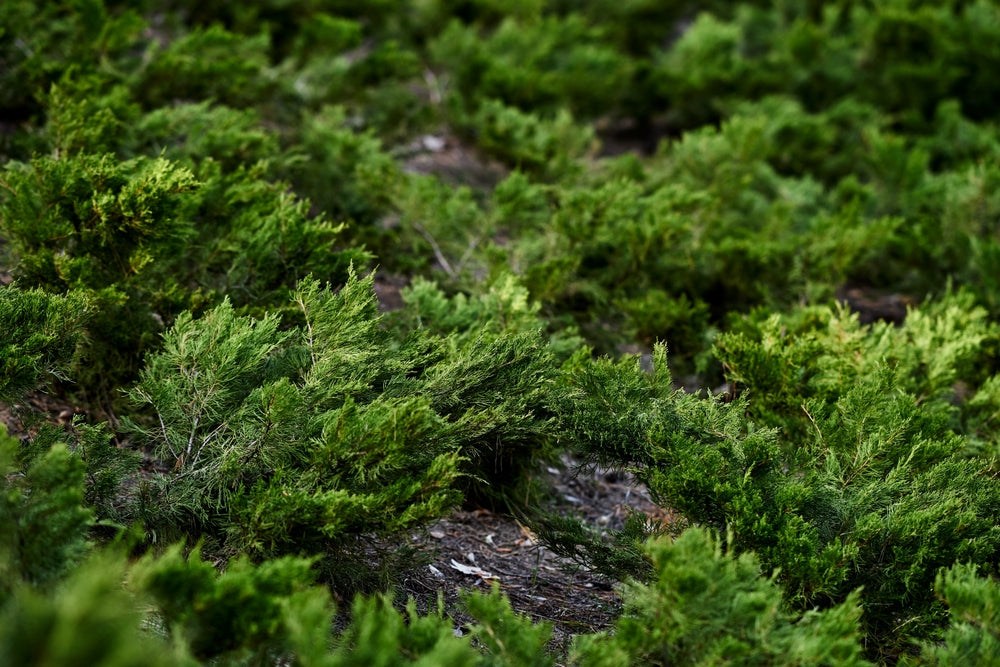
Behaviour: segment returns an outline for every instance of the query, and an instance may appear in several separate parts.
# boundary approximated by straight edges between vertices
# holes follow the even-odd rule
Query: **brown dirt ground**
[[[553,633],[550,649],[557,652],[564,652],[573,635],[607,629],[619,615],[622,605],[620,585],[555,554],[542,543],[532,530],[513,517],[483,509],[458,511],[412,536],[413,545],[430,553],[432,562],[407,574],[401,584],[403,596],[413,596],[420,611],[434,608],[439,594],[444,598],[445,607],[460,626],[469,620],[460,610],[459,590],[487,591],[495,582],[509,599],[514,610],[537,621],[552,623]],[[655,520],[670,521],[670,515],[650,500],[643,486],[627,474],[601,469],[582,469],[568,457],[562,466],[544,470],[561,501],[561,510],[580,518],[594,527],[608,531],[621,528],[628,512],[643,512]]]

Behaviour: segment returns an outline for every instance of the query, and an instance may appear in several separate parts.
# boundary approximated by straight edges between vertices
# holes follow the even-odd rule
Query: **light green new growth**
[[[798,614],[790,613],[784,605],[781,588],[776,579],[762,577],[760,564],[753,554],[724,554],[721,542],[705,529],[690,528],[673,543],[661,538],[645,546],[655,569],[655,579],[649,586],[632,583],[624,593],[625,609],[612,632],[577,637],[573,649],[574,664],[602,667],[645,664],[674,665],[761,664],[772,665],[823,665],[834,666],[870,664],[861,657],[858,594],[850,594],[843,603],[829,609]]]

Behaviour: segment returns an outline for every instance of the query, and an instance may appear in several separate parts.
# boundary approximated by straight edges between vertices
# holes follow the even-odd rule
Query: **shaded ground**
[[[598,631],[608,628],[621,611],[620,586],[557,555],[540,543],[537,536],[513,517],[480,509],[458,511],[411,537],[413,544],[429,551],[433,559],[431,563],[408,574],[403,580],[401,594],[414,597],[421,612],[434,608],[439,594],[443,597],[446,608],[459,625],[470,620],[460,612],[459,589],[487,591],[495,582],[508,597],[515,611],[553,625],[552,650],[561,652],[566,649],[573,635]],[[581,518],[592,526],[608,530],[620,529],[629,511],[642,512],[654,519],[669,521],[670,517],[648,497],[644,487],[627,475],[613,471],[594,469],[578,473],[573,461],[566,459],[564,467],[546,469],[549,480],[561,500],[562,510]]]
[[[452,134],[427,134],[413,141],[399,154],[404,171],[419,174],[431,174],[454,186],[468,186],[475,189],[491,189],[508,175],[509,170],[499,162],[483,155],[480,151]]]

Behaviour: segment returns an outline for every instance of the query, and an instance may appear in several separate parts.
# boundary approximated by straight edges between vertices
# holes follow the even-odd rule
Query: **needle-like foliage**
[[[257,319],[237,315],[227,302],[197,320],[183,314],[166,336],[161,351],[151,356],[138,384],[129,392],[133,402],[154,411],[151,421],[131,426],[171,468],[146,487],[145,511],[148,528],[164,535],[209,535],[212,549],[264,558],[290,553],[327,554],[324,564],[336,565],[331,554],[352,544],[358,537],[394,533],[438,516],[461,499],[460,478],[469,475],[485,484],[512,470],[503,460],[530,459],[545,443],[547,423],[539,414],[546,385],[547,352],[537,333],[488,332],[463,340],[419,334],[393,346],[389,331],[380,327],[370,278],[353,277],[338,291],[304,280],[294,298],[302,324],[283,332],[275,315]]]

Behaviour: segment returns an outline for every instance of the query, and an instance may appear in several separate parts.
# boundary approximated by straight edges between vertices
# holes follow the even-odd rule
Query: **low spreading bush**
[[[1000,181],[995,65],[1000,64],[1000,10],[995,2],[654,2],[646,0],[265,1],[242,7],[231,3],[0,2],[0,415],[15,435],[0,435],[0,661],[26,664],[79,657],[94,664],[378,664],[843,663],[922,664],[990,662],[995,651],[1000,388],[997,348]],[[388,596],[360,598],[336,620],[331,598],[386,584],[417,563],[407,532],[463,502],[513,510],[558,552],[627,584],[625,612],[612,631],[576,640],[569,655],[548,653],[551,627],[519,616],[500,592],[464,596],[462,637],[442,603],[426,617]],[[634,513],[617,534],[544,512],[535,465],[565,453],[633,470],[677,522],[663,526]],[[677,389],[715,386],[715,396]]]
[[[3,324],[0,334],[0,403],[13,404],[28,391],[46,383],[53,378],[65,378],[67,370],[71,367],[84,336],[85,326],[93,313],[88,311],[87,302],[80,292],[72,292],[64,297],[50,295],[40,290],[22,290],[14,286],[2,286],[0,290],[0,320]]]
[[[781,586],[774,579],[761,576],[760,566],[753,554],[725,555],[719,541],[707,530],[691,528],[674,541],[660,540],[646,545],[655,573],[655,581],[648,585],[632,584],[624,594],[625,608],[613,631],[577,637],[572,652],[574,664],[599,666],[653,664],[692,665],[760,663],[790,665],[865,665],[860,640],[858,595],[850,594],[843,603],[822,611],[810,611],[800,615],[790,614],[783,603]]]
[[[465,338],[436,336],[418,330],[395,346],[379,323],[371,279],[351,277],[339,293],[304,280],[294,298],[302,324],[282,332],[276,315],[257,320],[238,316],[227,302],[197,320],[183,314],[165,337],[162,351],[152,356],[130,396],[136,405],[150,408],[156,416],[146,424],[132,422],[131,430],[151,445],[172,471],[149,484],[143,506],[148,529],[165,536],[202,535],[212,540],[212,550],[267,558],[289,553],[326,554],[323,567],[343,567],[335,555],[364,536],[392,534],[439,516],[461,499],[459,479],[468,475],[477,484],[507,479],[544,450],[548,427],[541,409],[548,372],[548,354],[537,333],[498,331]]]
[[[654,374],[646,375],[637,362],[576,359],[560,384],[557,411],[586,454],[606,463],[633,466],[658,500],[692,521],[731,535],[732,549],[756,551],[766,571],[777,567],[788,604],[801,610],[841,603],[855,590],[861,590],[862,626],[874,654],[884,659],[908,650],[913,640],[937,636],[944,621],[943,609],[932,588],[938,569],[957,562],[972,562],[992,573],[1000,538],[992,519],[1000,499],[986,460],[968,456],[966,439],[952,430],[947,410],[907,390],[909,381],[949,381],[974,349],[977,333],[957,327],[945,307],[940,319],[914,317],[913,331],[898,330],[919,340],[899,349],[909,357],[950,349],[954,353],[910,380],[903,360],[893,368],[887,359],[865,365],[864,376],[852,372],[855,355],[816,356],[824,398],[801,396],[800,415],[780,420],[783,430],[760,427],[745,416],[753,412],[745,396],[730,403],[676,392],[671,385],[663,348],[654,356]],[[762,379],[770,369],[792,382],[819,378],[797,372],[809,369],[760,350],[778,341],[770,337],[742,347],[749,352],[735,366]],[[858,346],[883,351],[892,331],[883,329],[883,337],[874,332]],[[937,328],[941,337],[919,335]],[[773,402],[781,403],[780,383]]]

